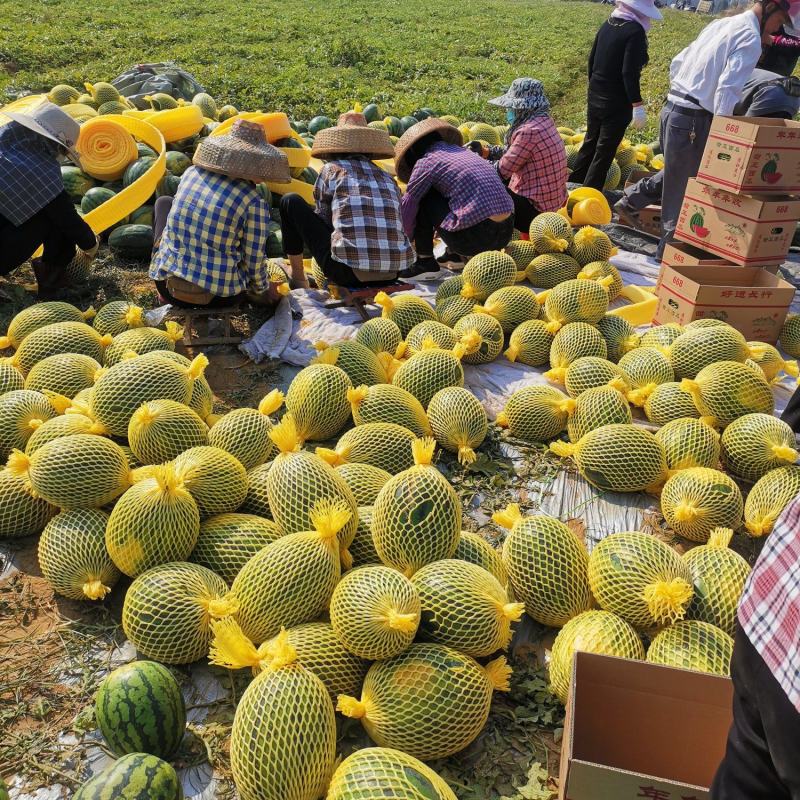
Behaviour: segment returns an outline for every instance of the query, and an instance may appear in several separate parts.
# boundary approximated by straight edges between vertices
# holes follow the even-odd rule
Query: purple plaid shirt
[[[430,189],[435,189],[447,199],[450,207],[450,214],[442,221],[441,228],[448,231],[463,230],[496,215],[510,214],[514,209],[512,199],[493,166],[476,154],[459,146],[437,141],[415,165],[402,200],[402,216],[404,228],[409,238],[413,238],[419,203]]]

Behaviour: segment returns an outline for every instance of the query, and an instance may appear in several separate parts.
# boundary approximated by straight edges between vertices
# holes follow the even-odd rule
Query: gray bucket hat
[[[489,101],[489,103],[495,105],[516,110],[548,111],[550,107],[549,101],[544,91],[543,84],[539,80],[527,77],[514,79],[506,93]]]
[[[58,106],[45,98],[23,111],[15,112],[10,111],[0,112],[5,116],[48,139],[52,140],[66,149],[70,158],[76,165],[80,166],[80,157],[77,147],[80,131],[80,125]]]

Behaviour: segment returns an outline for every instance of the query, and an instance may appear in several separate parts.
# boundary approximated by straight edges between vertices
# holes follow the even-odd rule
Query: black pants
[[[781,419],[789,425],[796,433],[800,431],[800,388],[795,390],[789,401],[781,417]]]
[[[432,256],[434,232],[438,233],[450,252],[468,258],[488,250],[500,250],[508,244],[514,228],[514,214],[499,223],[490,219],[483,220],[470,227],[456,231],[445,230],[440,227],[442,222],[451,212],[447,199],[436,190],[430,189],[420,202],[417,215],[414,237],[416,252],[422,256]]]
[[[622,106],[608,102],[603,98],[596,98],[590,95],[588,100],[587,119],[587,132],[576,161],[575,167],[570,176],[570,181],[602,191],[608,171],[615,157],[618,148],[632,119],[632,107],[628,105]]]
[[[508,189],[509,194],[513,200],[514,206],[514,228],[519,231],[528,234],[532,220],[541,213],[531,200]]]
[[[23,224],[16,226],[0,214],[0,275],[8,274],[29,259],[39,246],[43,245],[43,263],[57,272],[61,270],[74,258],[76,246],[84,250],[91,250],[96,244],[95,234],[77,213],[68,195],[64,191]]]
[[[800,712],[794,707],[761,657],[737,622],[732,663],[732,677],[734,689],[733,711],[734,717],[728,740],[726,754],[714,780],[711,791],[711,800],[799,800],[800,794]]]
[[[358,287],[387,285],[396,281],[396,273],[387,273],[386,280],[363,282],[356,276],[351,267],[333,258],[331,251],[331,235],[334,229],[313,210],[299,194],[291,193],[281,197],[280,204],[281,226],[284,251],[287,256],[302,254],[306,245],[327,278],[336,285],[347,287]]]

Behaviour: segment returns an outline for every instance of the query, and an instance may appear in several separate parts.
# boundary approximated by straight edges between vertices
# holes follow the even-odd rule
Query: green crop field
[[[527,74],[544,80],[559,124],[578,126],[584,119],[587,56],[597,27],[610,12],[610,5],[570,0],[406,0],[397,3],[371,0],[301,0],[281,4],[219,0],[176,0],[170,3],[121,0],[0,0],[0,93],[47,89],[58,81],[72,84],[109,79],[135,63],[173,59],[195,74],[213,95],[242,109],[283,110],[299,118],[346,110],[355,101],[377,100],[383,110],[399,116],[423,105],[464,118],[502,122],[502,112],[486,106],[486,100],[497,94],[515,77]],[[657,130],[657,113],[666,90],[669,61],[710,19],[683,12],[665,11],[665,22],[655,25],[650,36],[651,61],[644,75],[644,94],[651,112],[650,138]]]

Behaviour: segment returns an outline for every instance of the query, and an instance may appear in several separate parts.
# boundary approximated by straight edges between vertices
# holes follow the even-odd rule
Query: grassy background
[[[578,126],[585,120],[586,60],[595,33],[611,6],[575,0],[409,0],[394,3],[375,0],[299,0],[278,4],[255,0],[239,4],[230,0],[176,0],[170,3],[117,0],[0,0],[0,93],[47,89],[59,81],[79,86],[85,80],[109,80],[136,62],[175,60],[195,75],[215,97],[244,109],[283,110],[301,119],[322,112],[333,114],[350,108],[354,100],[379,102],[384,113],[405,114],[421,106],[431,106],[438,113],[502,123],[503,113],[485,104],[517,76],[530,75],[543,79],[559,124]],[[643,93],[651,113],[650,137],[656,132],[657,114],[666,90],[669,61],[710,19],[667,9],[664,22],[655,25],[650,34],[650,63],[643,77]]]

